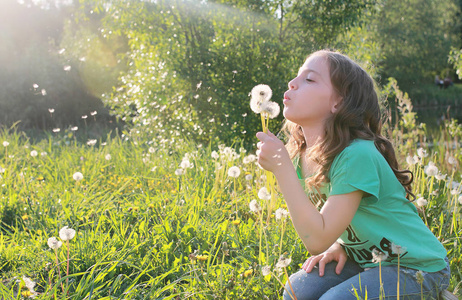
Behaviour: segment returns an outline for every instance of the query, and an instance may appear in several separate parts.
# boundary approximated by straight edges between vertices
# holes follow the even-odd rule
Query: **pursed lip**
[[[285,103],[289,101],[290,101],[290,99],[287,94],[289,93],[287,92],[285,92],[284,95],[283,103]]]

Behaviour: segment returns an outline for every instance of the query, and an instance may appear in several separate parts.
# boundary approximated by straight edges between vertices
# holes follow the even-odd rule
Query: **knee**
[[[314,290],[313,292],[313,287],[317,285],[310,284],[310,280],[311,274],[306,273],[306,272],[302,270],[290,276],[289,280],[286,283],[284,288],[283,297],[284,300],[295,300],[293,299],[301,300],[305,300],[318,299]]]

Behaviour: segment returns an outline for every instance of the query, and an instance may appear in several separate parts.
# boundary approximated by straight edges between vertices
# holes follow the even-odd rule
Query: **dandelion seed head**
[[[425,198],[421,197],[417,199],[416,202],[419,207],[425,206],[429,203],[428,202]]]
[[[92,146],[96,145],[97,141],[96,139],[90,139],[87,141],[87,145]]]
[[[372,253],[373,259],[371,260],[375,263],[383,262],[384,261],[388,258],[388,254],[385,253],[377,249],[373,249]]]
[[[445,180],[446,176],[446,174],[442,174],[441,172],[437,172],[439,173],[435,175],[435,178],[438,180]]]
[[[176,169],[174,173],[175,175],[179,176],[183,175],[184,171],[184,170],[180,168],[181,169]]]
[[[461,194],[458,198],[459,205],[460,203],[462,206],[462,196]]]
[[[53,108],[48,108],[48,110],[51,114],[55,112],[55,109]]]
[[[290,265],[291,261],[291,258],[287,258],[282,255],[279,259],[276,265],[277,268],[284,268]]]
[[[271,267],[267,265],[265,266],[263,266],[262,269],[262,275],[265,276],[269,275],[271,272]]]
[[[82,173],[80,172],[75,172],[73,175],[73,179],[77,181],[83,180],[83,178],[84,178]]]
[[[457,160],[453,157],[452,156],[448,157],[448,163],[451,165],[455,165],[457,164]]]
[[[417,155],[421,158],[427,157],[428,155],[427,151],[423,148],[421,147],[417,149]]]
[[[64,71],[68,72],[71,71],[71,66],[69,65],[67,65],[63,67]]]
[[[106,154],[105,157],[105,159],[109,161],[109,159],[110,161],[112,157],[111,154]]]
[[[47,94],[46,90],[44,89],[42,89],[41,92],[42,96],[46,96]]]
[[[258,197],[262,200],[269,200],[271,199],[271,195],[268,191],[266,187],[262,187],[259,191],[258,193]]]
[[[391,248],[392,248],[392,252],[399,255],[404,254],[406,252],[407,248],[400,245],[398,245],[394,243],[392,243]]]
[[[406,157],[406,161],[408,164],[409,165],[413,165],[417,163],[417,162],[414,158],[414,157],[409,155],[409,156]]]
[[[56,133],[60,132],[60,128],[55,128],[52,130],[55,134]]]
[[[34,157],[38,156],[38,152],[36,150],[32,150],[30,153],[31,156]]]
[[[240,173],[241,173],[240,168],[236,166],[233,166],[229,168],[228,172],[228,176],[235,178],[239,177]]]
[[[253,179],[253,178],[252,174],[248,174],[245,176],[245,180],[249,181]]]
[[[187,158],[183,158],[182,162],[180,164],[180,168],[184,169],[191,168],[192,168],[192,164],[190,162]]]
[[[69,226],[64,226],[64,227],[60,229],[59,233],[59,237],[64,241],[68,241],[74,238],[75,234],[75,230],[71,228],[67,227]]]
[[[24,282],[26,287],[31,293],[35,293],[34,288],[36,284],[34,281],[29,278],[25,276],[23,276],[22,279]]]
[[[9,142],[7,141],[3,141],[3,145],[4,147],[8,147],[9,146]]]
[[[276,220],[285,220],[289,214],[287,210],[283,208],[278,208],[275,212],[275,216]]]
[[[89,113],[91,114],[89,115],[93,116],[97,115],[97,111],[94,111]]]
[[[62,246],[62,242],[60,241],[55,237],[52,237],[48,239],[47,243],[50,248],[50,249],[55,250],[61,247]]]
[[[429,164],[424,168],[424,172],[428,175],[426,176],[436,176],[438,173],[438,169],[433,162],[429,162]]]
[[[272,91],[270,87],[268,85],[260,84],[253,88],[250,94],[251,97],[250,104],[251,109],[256,113],[261,113],[261,112],[262,106],[261,108],[262,103],[266,102],[270,100],[272,95]]]
[[[274,119],[275,118],[279,115],[280,111],[280,107],[276,102],[268,101],[267,102],[263,102],[260,106],[261,110],[261,113],[265,113],[270,119]]]
[[[78,130],[78,126],[73,126],[72,128],[71,126],[71,131],[77,131]]]
[[[249,205],[251,212],[258,213],[262,210],[262,209],[257,200],[255,199],[253,199],[249,204]]]

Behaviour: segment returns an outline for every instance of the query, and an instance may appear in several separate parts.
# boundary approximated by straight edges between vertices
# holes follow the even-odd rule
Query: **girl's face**
[[[337,110],[337,106],[341,99],[336,93],[331,82],[328,63],[325,57],[316,55],[308,58],[299,71],[297,76],[288,83],[289,89],[284,95],[284,108],[283,113],[285,118],[303,127],[310,126],[308,127],[323,125],[325,120]]]

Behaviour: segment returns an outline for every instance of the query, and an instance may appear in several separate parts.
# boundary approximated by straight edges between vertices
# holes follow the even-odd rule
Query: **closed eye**
[[[307,78],[306,81],[310,82],[314,82],[314,80]]]

